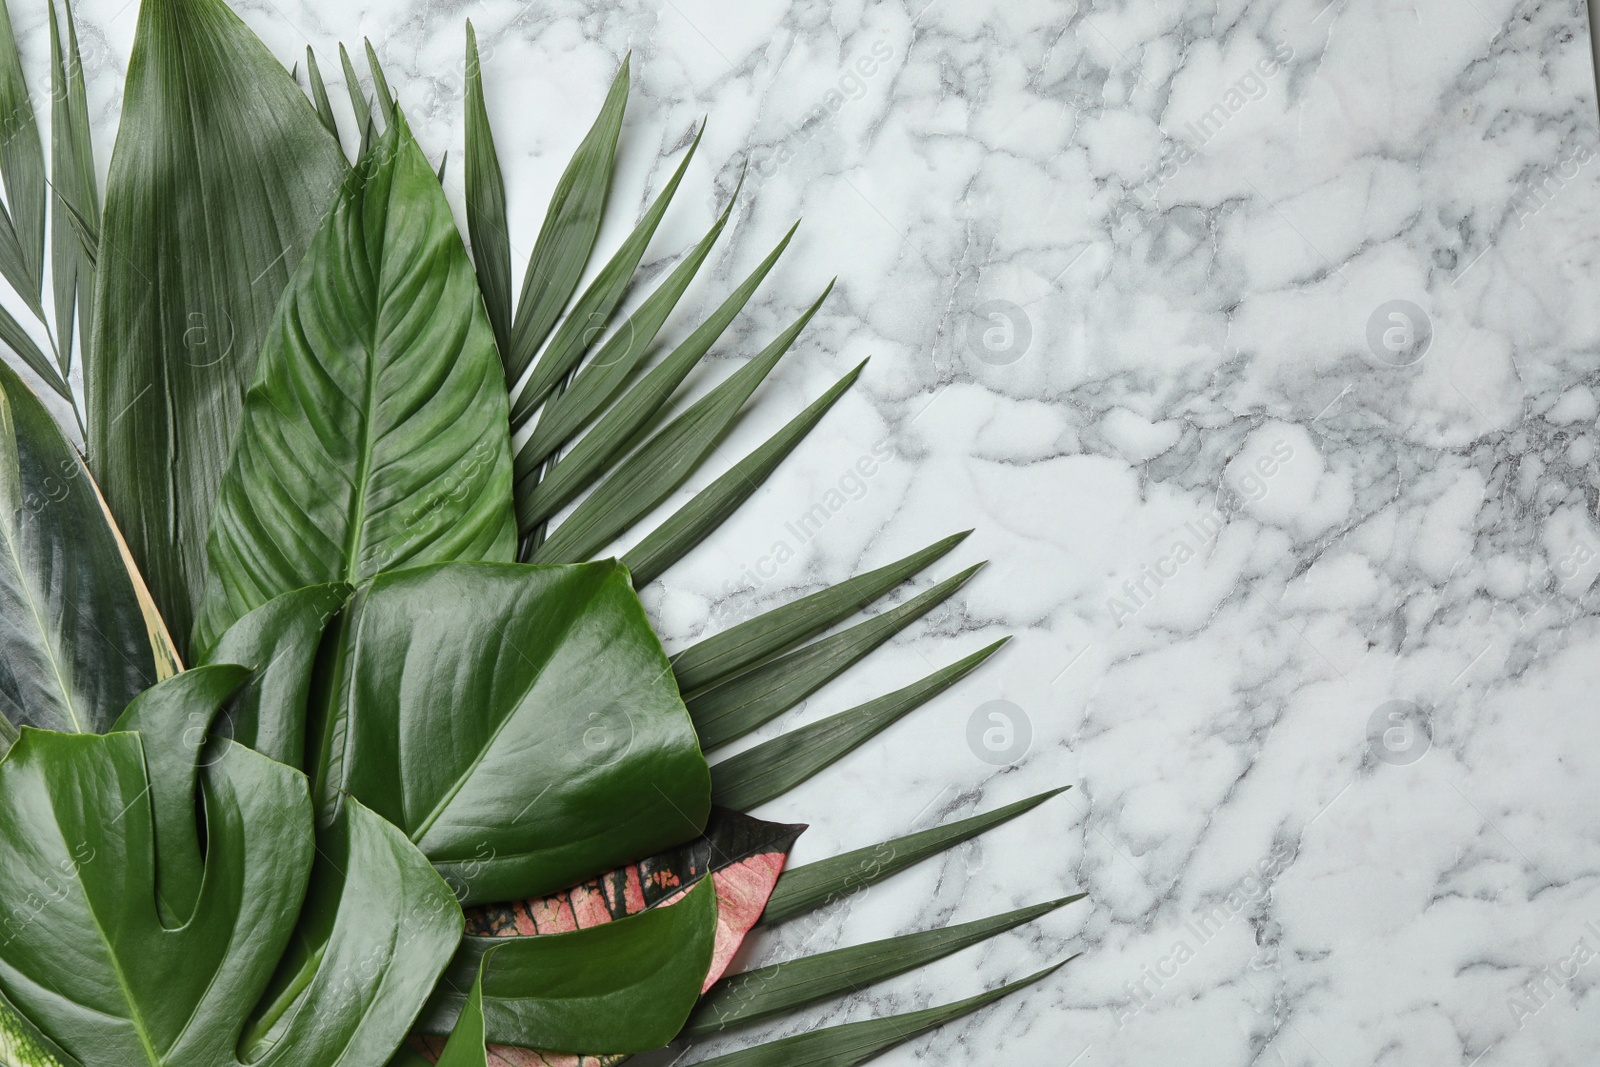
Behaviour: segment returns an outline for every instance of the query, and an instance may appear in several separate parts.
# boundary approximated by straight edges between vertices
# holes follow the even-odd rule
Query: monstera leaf
[[[426,853],[467,904],[514,899],[552,891],[698,836],[709,814],[709,772],[659,641],[650,628],[625,569],[610,561],[557,568],[514,564],[448,564],[381,575],[357,594],[342,619],[332,700],[320,729],[319,797],[331,812],[348,793],[396,824]]]
[[[216,1067],[227,1064],[382,1064],[398,1042],[455,946],[462,920],[451,894],[402,834],[354,802],[343,807],[339,821],[313,843],[311,801],[304,776],[229,741],[205,748],[182,738],[209,723],[217,697],[243,674],[232,667],[199,670],[201,685],[180,675],[146,696],[146,712],[128,720],[142,729],[89,737],[25,729],[0,768],[0,898],[12,903],[0,950],[0,994],[62,1051],[83,1064]],[[204,751],[205,858],[173,840],[188,791],[200,752]],[[284,982],[273,976],[298,924],[324,934],[316,956]],[[197,890],[190,908],[157,891],[181,881]],[[164,922],[158,895],[186,919]],[[188,774],[172,772],[185,759]]]
[[[95,328],[84,366],[89,416],[88,446],[94,470],[175,638],[185,643],[204,583],[206,531],[263,338],[284,289],[349,167],[339,148],[286,71],[222,0],[143,0],[123,95],[122,115],[107,182],[100,255],[95,275]]]
[[[41,403],[10,368],[0,365],[0,752],[21,724],[72,732],[103,732],[135,695],[158,679],[151,635],[114,529],[110,526],[88,472]]]
[[[236,449],[214,514],[209,545],[211,570],[195,644],[204,650],[238,617],[283,593],[324,582],[362,583],[384,570],[457,560],[512,560],[515,550],[507,397],[494,339],[473,271],[437,179],[397,111],[388,131],[351,174],[298,271],[263,347],[257,380],[247,397]]]

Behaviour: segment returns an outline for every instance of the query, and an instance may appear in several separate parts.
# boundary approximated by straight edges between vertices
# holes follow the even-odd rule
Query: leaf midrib
[[[44,617],[39,607],[32,584],[28,581],[19,546],[21,531],[12,519],[2,528],[7,532],[4,537],[19,589],[41,637],[41,644],[60,693],[63,704],[71,720],[74,733],[86,733],[78,715],[73,694],[62,671],[62,665]]]

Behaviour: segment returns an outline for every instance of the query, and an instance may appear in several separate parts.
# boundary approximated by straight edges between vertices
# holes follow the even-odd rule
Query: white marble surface
[[[750,160],[745,202],[691,309],[703,313],[803,214],[801,235],[721,358],[745,357],[837,273],[835,295],[725,451],[731,458],[867,354],[874,359],[859,385],[735,522],[646,596],[673,644],[969,525],[978,531],[937,573],[991,559],[963,597],[786,720],[787,726],[847,707],[1009,632],[1016,642],[981,673],[762,815],[813,822],[799,855],[811,859],[1069,783],[1073,791],[1011,827],[754,946],[756,961],[934,925],[1083,889],[1093,901],[777,1031],[946,1001],[1082,951],[1041,988],[892,1052],[882,1063],[1292,1065],[1592,1064],[1600,1053],[1599,964],[1577,965],[1600,946],[1596,574],[1600,569],[1596,370],[1600,357],[1600,223],[1594,91],[1582,4],[1569,0],[1228,0],[1214,3],[682,0],[594,4],[500,0],[239,0],[237,7],[289,62],[310,42],[337,83],[336,41],[372,37],[427,149],[459,158],[463,19],[477,25],[524,257],[550,188],[626,50],[636,69],[611,241],[709,113],[705,144],[648,259],[659,269],[699,233]],[[80,14],[104,167],[136,5],[85,0]],[[1032,744],[1006,768],[981,760],[967,744],[969,719],[997,699],[1027,716]],[[43,70],[42,5],[14,3],[30,63]],[[1420,309],[1428,349],[1407,348],[1391,300]],[[802,541],[785,527],[818,501],[831,506],[821,535]],[[1379,722],[1393,700],[1428,715],[1428,735]],[[892,457],[857,482],[848,474],[875,447]],[[1013,327],[977,316],[1011,304]]]

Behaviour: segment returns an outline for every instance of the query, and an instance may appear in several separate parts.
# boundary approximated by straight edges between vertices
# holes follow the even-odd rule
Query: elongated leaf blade
[[[770,925],[792,919],[850,895],[1030,811],[1071,787],[1060,787],[988,812],[788,870],[770,895],[760,925]]]
[[[711,963],[716,928],[717,898],[711,882],[703,880],[674,903],[588,928],[536,937],[502,939],[481,958],[483,1029],[488,1042],[570,1053],[611,1054],[643,1052],[666,1045],[676,1035],[696,1003]],[[436,1006],[455,1005],[447,1022],[451,1028],[464,1005],[457,995],[448,994],[435,1000]],[[425,1029],[446,1020],[437,1014],[424,1021]]]
[[[793,235],[794,228],[724,303],[664,360],[615,402],[567,455],[554,462],[543,478],[555,488],[546,491],[570,500],[604,474],[607,466],[637,440],[643,429],[665,405],[681,383],[730,324],[777,261]],[[536,483],[536,468],[519,477],[519,493],[528,494]]]
[[[507,560],[516,554],[506,394],[475,277],[434,174],[398,113],[376,150],[363,158],[313,242],[263,345],[260,375],[248,395],[232,464],[222,484],[209,546],[212,571],[194,644],[205,649],[237,618],[283,593],[315,584],[364,582],[382,571],[453,560]]]
[[[353,592],[350,586],[339,583],[310,587],[281,595],[247,614],[226,631],[201,662],[242,664],[253,669],[253,676],[230,703],[217,732],[292,768],[307,770],[306,743],[307,716],[317,656],[326,629]]]
[[[615,330],[566,390],[546,404],[531,438],[517,456],[518,472],[529,470],[544,461],[594,416],[614,395],[653,342],[667,318],[706,259],[730,216],[733,200],[701,240],[616,332]],[[676,183],[676,174],[673,185],[661,195],[665,198]]]
[[[604,331],[636,270],[699,145],[700,137],[698,133],[671,178],[646,211],[627,238],[590,283],[561,324],[534,366],[533,372],[519,390],[511,411],[511,426],[516,433],[576,366],[583,354]]]
[[[673,420],[629,457],[579,505],[533,555],[533,563],[569,563],[587,559],[633,525],[687,479],[723,437],[753,392],[775,367],[831,291],[832,284],[805,313],[752,360]],[[523,530],[566,502],[547,480],[527,498],[527,513],[518,511]]]
[[[359,152],[362,157],[368,153],[376,137],[376,131],[371,102],[361,87],[359,77],[345,47],[341,42],[339,49],[342,70],[360,138],[359,145]]]
[[[505,186],[487,110],[475,29],[468,19],[466,53],[467,93],[465,103],[465,194],[468,228],[474,263],[485,307],[496,339],[497,351],[506,359],[510,346],[512,311],[510,249]]]
[[[65,399],[72,401],[72,392],[58,370],[14,316],[4,308],[0,306],[0,339],[17,354],[19,358],[55,392]]]
[[[306,51],[308,78],[313,100],[318,116],[331,135],[336,138],[339,136],[337,121],[314,50],[308,44]]]
[[[521,379],[575,291],[596,240],[611,181],[615,154],[628,94],[630,58],[625,58],[598,116],[556,186],[526,271],[513,323],[511,345],[502,352],[508,386]]]
[[[865,360],[755,450],[743,458],[623,555],[638,588],[652,581],[724,522],[760,487],[789,453],[805,438],[843,393],[853,385],[865,365]]]
[[[698,1062],[697,1067],[856,1067],[913,1038],[993,1003],[1012,993],[1046,979],[1064,964],[1058,964],[986,993],[938,1007],[818,1030]]]
[[[53,884],[52,903],[9,928],[0,981],[18,1010],[85,1065],[158,1063],[165,1067],[208,1067],[237,1062],[236,1041],[302,914],[325,919],[331,935],[315,969],[299,986],[301,1007],[258,1063],[264,1067],[381,1062],[400,1041],[459,936],[460,914],[446,888],[392,826],[353,805],[318,846],[327,858],[313,875],[312,809],[302,775],[227,741],[204,773],[207,854],[201,893],[191,921],[173,930],[161,923],[156,904],[158,824],[152,817],[145,747],[139,734],[67,735],[26,728],[0,769],[0,898],[20,901]]]
[[[741,737],[802,701],[910,624],[958,591],[981,568],[981,564],[962,571],[896,607],[845,630],[767,662],[686,701],[704,749],[710,750]]]
[[[1082,893],[974,921],[915,933],[808,956],[734,975],[721,981],[703,999],[683,1031],[683,1037],[698,1037],[761,1021],[860,990],[935,961],[1041,917],[1085,897]]]
[[[134,582],[87,470],[40,401],[10,369],[0,364],[0,720],[61,730],[96,732],[105,731],[133,698],[159,678],[155,658]]]
[[[341,152],[292,78],[222,0],[147,0],[141,7],[106,194],[103,242],[117,253],[103,257],[97,271],[95,337],[85,362],[91,464],[174,636],[185,646],[204,586],[206,533],[261,344],[283,291],[348,169]]]
[[[692,696],[747,668],[796,645],[842,621],[947,554],[969,536],[969,530],[945,538],[898,561],[864,573],[736,625],[684,650],[673,657],[673,670],[684,693]]]
[[[49,26],[51,50],[51,139],[52,179],[51,241],[53,302],[62,377],[71,373],[75,317],[83,324],[83,343],[88,343],[88,328],[92,320],[93,256],[84,246],[97,240],[97,233],[82,234],[73,217],[90,217],[97,232],[100,210],[79,50],[69,4],[66,51],[54,4],[49,4]]]
[[[17,291],[35,310],[40,306],[42,293],[46,202],[46,176],[42,144],[6,3],[0,3],[0,168],[5,190],[5,210],[21,261],[12,267],[8,256],[0,257],[0,268]]]
[[[369,68],[373,78],[375,93],[380,111],[384,119],[386,131],[395,122],[396,108],[395,98],[370,40],[364,38],[363,42]]]
[[[749,810],[781,795],[836,761],[967,675],[1007,642],[1005,638],[946,667],[909,686],[850,710],[800,728],[734,756],[712,767],[713,802],[738,810]]]
[[[510,900],[548,893],[699,836],[709,813],[709,774],[663,653],[624,570],[610,561],[564,568],[458,563],[384,574],[359,593],[344,616],[333,706],[320,732],[319,796],[330,809],[348,792],[402,828],[456,888],[465,904]]]

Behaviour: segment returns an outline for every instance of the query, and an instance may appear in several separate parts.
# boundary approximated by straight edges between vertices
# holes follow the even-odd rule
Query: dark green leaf
[[[380,111],[384,119],[386,131],[395,122],[396,106],[395,99],[370,40],[363,39],[368,64],[373,78],[375,93]]]
[[[948,956],[1084,898],[1082,893],[982,919],[812,955],[734,975],[721,981],[706,994],[682,1033],[684,1037],[697,1037],[756,1022],[854,992]]]
[[[471,249],[484,302],[495,335],[498,351],[506,359],[510,349],[512,307],[510,254],[505,187],[486,107],[476,35],[472,23],[468,19],[466,60],[467,90],[465,105],[465,197]]]
[[[535,937],[503,939],[481,956],[482,1036],[490,1043],[569,1053],[639,1053],[666,1045],[678,1033],[696,1003],[711,962],[717,922],[717,898],[710,880],[703,880],[676,903],[584,929]],[[421,1025],[426,1031],[445,1032],[460,1014],[471,1033],[480,1029],[461,996],[445,982]]]
[[[527,268],[513,324],[511,344],[503,353],[507,385],[515,385],[532,362],[576,288],[595,243],[610,186],[613,164],[629,87],[629,58],[624,59],[599,115],[556,186]]]
[[[306,891],[313,860],[312,811],[305,781],[299,773],[226,741],[204,775],[207,851],[199,901],[188,924],[165,928],[155,909],[156,853],[145,749],[138,734],[68,735],[26,729],[0,768],[0,900],[47,900],[47,905],[13,914],[0,960],[0,980],[18,1011],[84,1064],[207,1067],[236,1064],[239,1035],[301,915],[325,920],[331,933],[317,968],[300,985],[299,1008],[258,1063],[262,1067],[383,1062],[403,1036],[460,934],[460,913],[444,886],[394,828],[353,803],[321,847],[327,855]]]
[[[1017,817],[1071,787],[1062,787],[1007,805],[996,810],[788,870],[770,896],[761,921],[764,926],[791,919],[842,898]]]
[[[104,732],[137,694],[157,680],[158,672],[136,587],[86,469],[43,405],[11,370],[0,363],[0,720],[69,731]],[[0,751],[15,732],[0,726]]]
[[[308,44],[306,51],[308,70],[308,80],[311,88],[313,100],[319,117],[332,136],[338,137],[337,122],[320,68],[313,49]]]
[[[785,793],[845,755],[969,673],[1007,642],[1005,638],[900,690],[763,743],[712,767],[713,802],[739,810],[749,810]]]
[[[6,3],[0,3],[0,168],[5,190],[5,207],[0,212],[0,271],[35,312],[41,307],[46,203],[46,175],[42,145]]]
[[[58,348],[64,378],[71,371],[74,334],[74,313],[81,325],[82,343],[87,344],[93,306],[93,255],[90,247],[98,240],[99,196],[94,166],[82,66],[71,5],[67,6],[67,46],[63,57],[62,39],[54,4],[50,4],[52,115],[52,200],[51,222],[52,281]],[[83,233],[75,219],[81,217],[92,221],[92,230]]]
[[[275,760],[301,770],[306,770],[305,731],[314,668],[325,629],[353,591],[348,585],[336,584],[309,587],[282,595],[251,611],[226,631],[201,662],[236,663],[252,668],[256,672],[231,702],[218,732]]]
[[[370,149],[376,134],[371,102],[361,88],[358,76],[345,47],[341,42],[339,49],[342,69],[360,137],[359,155],[365,156]]]
[[[204,586],[206,532],[238,424],[243,397],[280,296],[348,169],[340,150],[292,78],[222,0],[151,0],[142,4],[123,99],[122,117],[108,181],[103,232],[108,253],[98,262],[95,335],[85,363],[91,464],[174,636],[186,643]]]
[[[627,552],[623,558],[639,588],[651,582],[724,522],[759,488],[789,453],[804,439],[842,394],[851,387],[866,365],[865,360],[761,445],[735,464]]]
[[[204,868],[194,802],[200,756],[216,713],[251,673],[245,666],[217,665],[186,671],[149,688],[130,704],[111,729],[141,734],[155,831],[156,899],[163,925],[171,930],[190,920],[198,900]]]
[[[805,699],[922,615],[955,593],[979,570],[981,564],[969,568],[897,606],[844,631],[768,661],[720,685],[695,695],[686,702],[704,749],[709,750],[742,737]]]
[[[774,368],[830,293],[832,282],[816,302],[764,350],[667,425],[631,455],[577,507],[533,555],[534,563],[565,563],[588,559],[654,508],[687,479],[723,437],[753,392]],[[553,478],[542,483],[527,500],[527,511],[518,513],[524,530],[534,521],[552,513],[568,498],[568,488]]]
[[[72,401],[72,392],[56,368],[23,327],[10,312],[0,306],[0,339],[16,353],[30,369],[34,371],[52,390],[68,401]]]
[[[334,712],[320,731],[325,805],[346,790],[405,830],[469,904],[541,895],[693,838],[703,830],[709,808],[709,775],[663,653],[623,569],[609,562],[558,568],[485,564],[454,564],[383,574],[357,595],[345,613]]]
[[[314,240],[263,345],[260,373],[247,398],[233,461],[221,487],[209,546],[211,573],[194,643],[204,649],[241,615],[285,592],[330,581],[358,584],[385,570],[452,560],[512,560],[515,551],[506,393],[475,278],[442,191],[399,113],[377,147],[360,162]]]
[[[673,657],[674,672],[684,694],[696,694],[769,657],[794,646],[842,621],[947,554],[970,534],[970,530],[943,539],[901,560],[859,575],[741,623],[697,643]]]
[[[699,1062],[692,1067],[856,1067],[919,1035],[995,1002],[1013,992],[1031,985],[1053,974],[1064,962],[983,994],[943,1006],[818,1030]]]
[[[776,262],[794,234],[793,228],[748,278],[688,339],[617,401],[567,455],[558,460],[546,473],[544,480],[555,485],[569,500],[603,474],[609,464],[625,451],[652,417],[665,405],[679,385],[736,316]]]
[[[734,204],[732,199],[705,236],[627,320],[606,341],[564,392],[548,401],[531,438],[517,456],[517,471],[529,471],[544,461],[607,404],[635,368],[705,260],[727,222]],[[683,170],[683,166],[657,203],[669,196]]]

